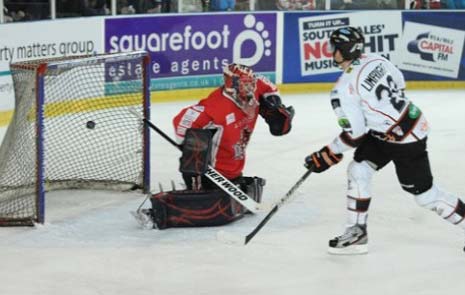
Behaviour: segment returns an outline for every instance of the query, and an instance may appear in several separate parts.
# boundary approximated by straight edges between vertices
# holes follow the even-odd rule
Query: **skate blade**
[[[154,224],[150,217],[144,213],[139,211],[130,211],[131,215],[134,217],[138,224],[142,229],[152,229],[154,228]]]
[[[328,253],[334,255],[360,255],[367,254],[368,252],[368,247],[365,243],[365,245],[354,245],[342,248],[338,248],[330,247],[328,249]]]

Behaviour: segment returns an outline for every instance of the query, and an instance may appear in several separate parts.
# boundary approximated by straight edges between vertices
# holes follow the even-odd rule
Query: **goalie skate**
[[[329,241],[328,253],[338,255],[347,255],[366,254],[368,251],[367,243],[368,245],[368,238],[367,234],[366,225],[355,225],[351,227],[348,227],[343,235],[334,238]]]
[[[151,229],[156,228],[152,218],[151,215],[151,209],[140,209],[142,210],[132,211],[130,212],[134,217],[141,228],[146,229]]]

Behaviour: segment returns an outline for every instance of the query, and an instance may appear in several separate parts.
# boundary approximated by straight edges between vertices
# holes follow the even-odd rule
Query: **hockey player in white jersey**
[[[352,27],[336,29],[330,36],[330,45],[334,60],[343,71],[330,94],[331,104],[335,112],[342,131],[332,142],[305,158],[305,165],[317,173],[321,173],[342,160],[344,151],[355,148],[354,158],[348,167],[347,212],[346,232],[329,241],[328,252],[332,254],[362,254],[368,252],[367,215],[371,198],[371,180],[374,173],[393,161],[398,179],[402,188],[413,195],[418,205],[435,212],[444,219],[465,229],[465,204],[456,196],[440,189],[434,184],[429,162],[427,148],[428,123],[423,113],[404,93],[405,85],[403,74],[390,62],[381,56],[373,54],[363,54],[364,38],[360,31]]]

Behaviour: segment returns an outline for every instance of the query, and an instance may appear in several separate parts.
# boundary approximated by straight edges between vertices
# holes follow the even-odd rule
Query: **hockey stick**
[[[304,174],[294,185],[286,194],[285,196],[278,201],[270,211],[256,227],[248,234],[244,237],[238,237],[233,234],[229,234],[223,231],[219,231],[217,234],[217,238],[222,241],[227,242],[236,243],[245,245],[249,243],[252,238],[257,234],[279,209],[280,207],[288,201],[293,194],[308,177],[312,173],[313,169],[312,167],[304,173]]]
[[[259,203],[250,197],[212,167],[208,164],[208,168],[204,175],[209,179],[230,196],[251,212],[255,213],[259,212],[261,208]],[[139,113],[132,109],[129,109],[130,112],[141,120],[165,139],[180,150],[183,148],[178,144],[171,138],[149,120],[141,116]]]

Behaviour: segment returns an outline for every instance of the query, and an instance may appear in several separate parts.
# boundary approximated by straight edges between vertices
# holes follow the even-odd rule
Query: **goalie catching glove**
[[[315,152],[305,158],[305,162],[304,166],[309,169],[313,169],[313,172],[320,173],[327,170],[332,166],[340,162],[343,158],[343,154],[334,154],[327,145],[317,152]]]
[[[282,103],[280,97],[277,95],[262,96],[260,100],[259,112],[269,126],[270,133],[276,136],[288,134],[291,129],[291,123],[295,113],[293,106],[286,107]]]

